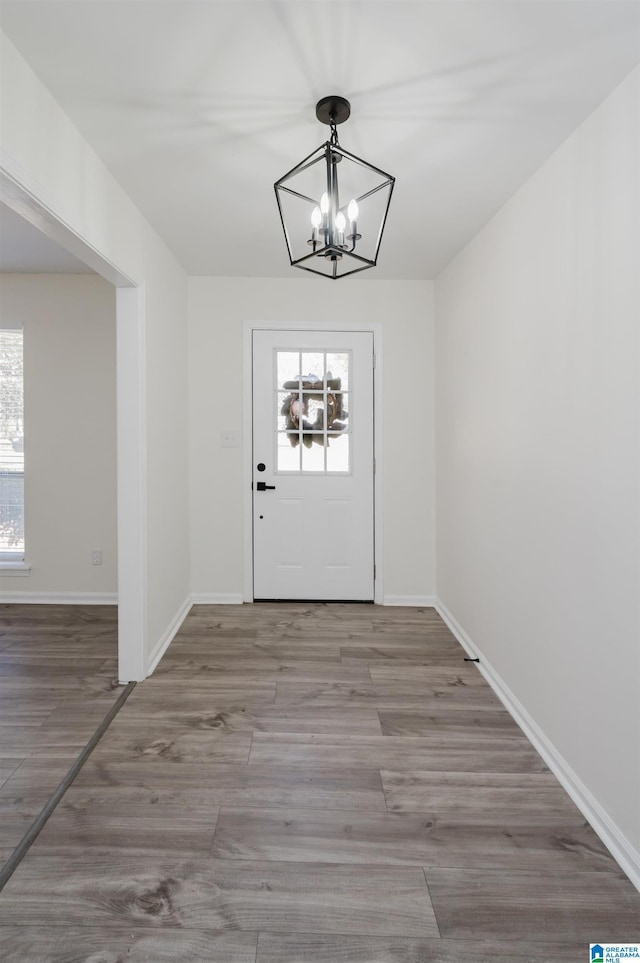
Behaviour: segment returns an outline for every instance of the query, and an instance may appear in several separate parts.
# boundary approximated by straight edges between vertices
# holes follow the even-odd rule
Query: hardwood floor
[[[118,697],[120,689],[117,685],[117,610],[115,606],[69,606],[0,604],[0,865],[4,864]]]
[[[640,939],[640,897],[471,663],[433,610],[291,603],[194,608],[153,677],[135,688],[0,896],[0,959],[19,963],[207,961],[217,963],[491,963],[585,963],[590,941]],[[119,694],[114,686],[115,610],[5,606],[0,633],[0,816],[0,850],[5,857]]]

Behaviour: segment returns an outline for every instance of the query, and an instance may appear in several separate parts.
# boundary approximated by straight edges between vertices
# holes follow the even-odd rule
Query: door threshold
[[[299,603],[332,604],[350,604],[373,605],[375,599],[369,599],[365,600],[359,599],[330,599],[308,598],[254,598],[253,603],[288,603],[295,604]]]

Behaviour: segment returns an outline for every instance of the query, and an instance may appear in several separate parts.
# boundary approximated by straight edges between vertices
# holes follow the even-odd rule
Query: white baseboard
[[[465,631],[443,603],[436,597],[434,605],[438,613],[470,657],[475,658],[479,657],[476,647]]]
[[[388,606],[426,607],[434,607],[436,604],[436,596],[385,595],[383,598],[383,605]]]
[[[164,654],[176,635],[189,612],[192,606],[192,599],[189,595],[185,600],[180,608],[163,634],[154,647],[148,658],[146,677],[150,676],[154,671]]]
[[[244,600],[242,593],[231,593],[227,594],[221,593],[195,593],[190,597],[194,605],[205,604],[216,605],[223,604],[243,604]]]
[[[498,673],[478,649],[462,627],[443,603],[436,597],[435,608],[471,658],[479,658],[478,668],[500,700],[510,713],[555,776],[635,887],[640,891],[640,854],[620,830],[615,823],[530,715]]]
[[[118,605],[118,593],[91,593],[75,592],[71,593],[61,592],[8,592],[0,591],[0,603],[48,604],[71,605]]]

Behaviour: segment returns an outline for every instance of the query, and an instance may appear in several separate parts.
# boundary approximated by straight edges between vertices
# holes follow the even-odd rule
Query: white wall
[[[116,380],[115,357],[115,289],[101,278],[89,275],[15,275],[0,275],[0,325],[22,323],[24,335],[25,419],[25,491],[27,560],[32,570],[28,578],[0,577],[0,591],[15,596],[52,596],[51,601],[64,601],[72,597],[116,600],[117,586],[116,525]],[[91,565],[91,551],[102,548],[103,566]]]
[[[433,335],[432,284],[428,282],[338,281],[293,276],[289,279],[191,278],[189,283],[190,419],[191,426],[192,590],[198,596],[243,596],[243,474],[242,449],[220,448],[221,429],[243,429],[243,321],[316,322],[321,329],[327,320],[382,323],[384,419],[384,596],[428,600],[435,592],[434,552],[433,379],[432,353]]]
[[[189,598],[189,541],[187,411],[187,288],[185,272],[7,38],[0,33],[1,75],[0,183],[6,203],[18,210],[26,197],[29,210],[42,208],[55,230],[62,223],[70,239],[80,239],[74,252],[91,261],[91,251],[100,255],[97,270],[102,270],[102,258],[115,267],[104,276],[125,276],[144,288],[143,309],[140,325],[141,438],[139,446],[119,446],[121,476],[130,483],[119,490],[119,501],[132,502],[130,516],[137,515],[136,498],[142,507],[142,524],[132,532],[126,552],[120,544],[120,562],[126,564],[131,556],[149,560],[142,573],[140,599],[130,600],[140,615],[138,623],[126,616],[131,648],[141,648],[141,658],[133,660],[126,678],[142,678],[151,658],[168,639]],[[131,384],[131,418],[137,411],[136,384]],[[125,578],[120,592],[129,591],[129,582]]]
[[[640,878],[640,576],[639,327],[640,199],[639,170],[640,71],[636,71],[607,99],[439,277],[436,284],[437,580],[439,598],[533,721],[603,828],[608,828]]]

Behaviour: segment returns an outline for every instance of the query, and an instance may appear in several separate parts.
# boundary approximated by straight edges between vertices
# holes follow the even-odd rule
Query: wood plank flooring
[[[433,609],[383,608],[364,605],[283,603],[193,608],[153,678],[137,686],[0,896],[0,959],[16,963],[209,961],[219,963],[521,963],[585,963],[590,940],[640,940],[640,897],[471,663]],[[0,632],[0,818],[0,850],[5,856],[116,698],[114,610],[5,606]]]
[[[120,690],[117,684],[117,608],[113,606],[72,606],[3,604],[0,608],[0,864],[6,861],[118,697]]]

